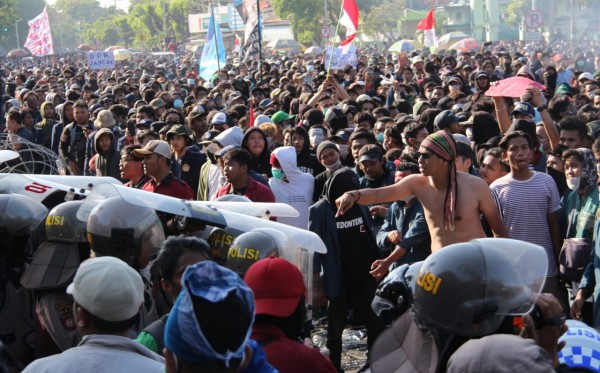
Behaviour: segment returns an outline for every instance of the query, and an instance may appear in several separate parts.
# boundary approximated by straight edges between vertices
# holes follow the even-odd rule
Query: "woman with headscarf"
[[[567,218],[567,229],[566,238],[579,238],[592,240],[594,235],[594,226],[599,204],[598,176],[594,156],[591,150],[584,148],[566,150],[563,155],[564,166],[567,184],[570,190],[563,198],[563,204]],[[599,326],[600,316],[597,309],[592,317],[592,304],[584,301],[591,293],[584,289],[577,291],[580,283],[573,283],[572,289],[577,296],[572,307],[576,308],[580,318],[590,325]],[[581,283],[581,288],[590,288],[594,281],[590,281],[589,274],[593,275],[594,269],[590,271],[586,270]],[[585,278],[587,273],[589,279]]]

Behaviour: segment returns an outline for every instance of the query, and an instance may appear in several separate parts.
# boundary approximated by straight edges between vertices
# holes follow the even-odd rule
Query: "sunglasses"
[[[419,158],[421,158],[425,160],[429,160],[430,158],[433,154],[431,153],[423,153],[419,152],[418,155]]]

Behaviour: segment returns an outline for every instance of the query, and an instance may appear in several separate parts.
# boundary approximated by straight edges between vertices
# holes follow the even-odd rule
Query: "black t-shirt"
[[[377,259],[374,243],[369,236],[370,232],[363,219],[359,206],[354,206],[343,215],[335,218],[340,246],[340,253],[342,270],[345,276],[350,279],[355,278],[362,278],[369,273],[371,264]]]

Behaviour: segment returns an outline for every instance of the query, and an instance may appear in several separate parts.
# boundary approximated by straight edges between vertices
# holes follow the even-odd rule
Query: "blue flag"
[[[211,7],[211,16],[206,40],[200,61],[199,72],[200,77],[207,81],[209,81],[213,74],[218,71],[219,66],[225,66],[226,59],[226,55],[220,28],[218,23],[215,19],[214,12]]]

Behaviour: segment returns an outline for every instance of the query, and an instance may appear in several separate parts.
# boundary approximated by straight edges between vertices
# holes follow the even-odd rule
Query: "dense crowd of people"
[[[87,233],[71,240],[78,259],[53,292],[34,279],[35,248],[18,260],[2,262],[2,268],[18,268],[0,279],[17,291],[22,285],[33,292],[33,343],[1,339],[31,372],[106,367],[106,371],[128,370],[284,372],[342,371],[342,335],[351,309],[356,323],[366,325],[371,369],[376,371],[488,371],[469,359],[481,358],[483,348],[467,337],[516,333],[500,321],[475,332],[465,325],[454,327],[422,300],[438,290],[450,298],[443,284],[457,273],[436,274],[436,263],[454,263],[446,252],[494,244],[493,240],[471,245],[480,238],[508,238],[544,249],[540,287],[526,285],[540,310],[541,325],[534,326],[526,315],[524,329],[535,343],[522,345],[507,358],[528,353],[541,365],[526,371],[569,370],[559,362],[558,339],[565,332],[564,315],[600,329],[600,280],[600,247],[594,243],[599,213],[600,127],[600,63],[590,49],[564,42],[532,44],[501,42],[473,51],[414,52],[395,54],[362,51],[356,65],[330,71],[325,55],[275,55],[265,61],[230,58],[207,82],[198,76],[198,62],[191,57],[152,57],[137,55],[109,70],[89,70],[82,55],[38,60],[28,67],[9,59],[2,67],[2,135],[8,147],[19,152],[30,143],[52,150],[68,175],[114,177],[129,187],[186,200],[212,201],[230,195],[242,196],[253,202],[282,202],[298,210],[298,217],[276,217],[277,222],[317,233],[326,245],[327,254],[314,254],[312,300],[299,270],[284,259],[269,257],[255,262],[243,277],[213,262],[214,248],[200,238],[182,236],[203,229],[169,215],[139,210],[123,201],[112,207],[107,200],[95,208],[81,229]],[[415,307],[393,323],[375,314],[371,305],[382,279],[395,268],[425,261],[413,288]],[[297,343],[305,335],[306,303],[327,312],[327,355],[307,344]],[[401,341],[398,354],[413,365],[399,369],[377,359],[394,359],[378,341],[397,331],[422,337],[412,350]],[[477,311],[456,309],[456,314],[474,314],[466,323],[484,323],[503,308],[485,303]],[[523,314],[526,301],[504,294],[500,298],[516,302],[502,316]],[[520,84],[517,98],[493,94],[494,88]],[[526,341],[488,337],[480,342],[510,347]],[[493,259],[502,270],[513,265],[499,251]],[[139,274],[158,255],[150,279]],[[25,242],[41,234],[32,220]],[[45,219],[46,241],[52,242],[52,220]],[[423,366],[415,363],[416,357],[428,356]],[[135,225],[148,222],[147,234]],[[110,214],[112,227],[101,226]],[[511,282],[510,276],[498,276],[500,282]],[[7,235],[24,236],[7,228]],[[15,240],[2,245],[25,245]],[[74,216],[56,212],[47,216]],[[438,311],[448,305],[435,302]]]

